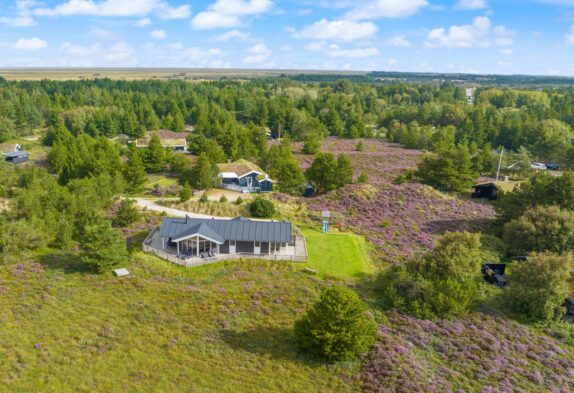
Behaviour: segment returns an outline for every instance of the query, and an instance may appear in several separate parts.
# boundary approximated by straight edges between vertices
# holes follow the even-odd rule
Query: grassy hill
[[[63,255],[45,257],[42,264],[24,261],[8,266],[0,266],[0,355],[0,378],[6,391],[17,392],[45,391],[74,392],[104,391],[108,392],[141,391],[262,392],[273,391],[340,392],[354,391],[354,387],[345,380],[345,375],[357,373],[358,364],[328,366],[298,355],[292,331],[292,323],[316,297],[322,282],[304,273],[302,264],[253,262],[223,263],[191,269],[186,269],[138,252],[132,255],[128,268],[133,276],[121,279],[108,275],[97,276],[83,272],[75,260]]]

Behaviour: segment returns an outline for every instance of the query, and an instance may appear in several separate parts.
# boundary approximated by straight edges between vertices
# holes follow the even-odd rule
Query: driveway
[[[147,210],[166,213],[168,216],[177,217],[185,217],[186,215],[192,218],[206,219],[210,219],[214,217],[209,215],[195,213],[187,211],[172,208],[160,205],[156,203],[159,199],[133,198],[136,202],[139,207],[145,210]],[[180,200],[177,198],[163,198],[163,200]],[[230,219],[230,217],[215,217],[221,219]]]

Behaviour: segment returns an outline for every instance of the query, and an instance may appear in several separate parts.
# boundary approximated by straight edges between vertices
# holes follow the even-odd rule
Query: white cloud
[[[514,52],[513,49],[502,49],[501,48],[500,53],[505,56],[509,56],[513,55]]]
[[[215,38],[218,41],[222,42],[226,42],[232,40],[238,40],[242,41],[247,39],[250,35],[249,33],[245,33],[240,31],[236,29],[234,29],[220,35]]]
[[[183,44],[181,42],[177,42],[175,43],[166,45],[167,48],[171,50],[179,50],[183,49]]]
[[[142,17],[150,14],[155,11],[161,19],[177,19],[186,18],[191,15],[191,10],[189,5],[185,5],[172,7],[167,3],[161,0],[103,0],[99,1],[93,0],[70,0],[50,8],[38,8],[34,9],[33,14],[40,16],[75,16],[79,15],[90,16],[125,17]]]
[[[382,18],[401,18],[408,17],[415,14],[421,9],[425,7],[429,4],[427,0],[370,0],[372,1],[362,2],[347,13],[347,18],[358,20],[370,20]]]
[[[12,8],[15,11],[13,15],[0,17],[0,24],[9,26],[14,27],[28,27],[36,25],[36,23],[31,15],[31,7],[35,6],[36,2],[32,0],[17,0]]]
[[[240,21],[239,17],[235,15],[226,15],[211,11],[206,11],[198,14],[194,17],[191,24],[194,29],[203,30],[207,29],[224,28],[230,28],[239,25]]]
[[[434,29],[429,32],[425,44],[427,48],[467,48],[480,47],[485,48],[493,45],[500,46],[509,46],[513,44],[513,38],[514,33],[510,31],[503,26],[498,26],[493,29],[489,17],[476,17],[471,25],[454,25],[447,29],[443,28]]]
[[[572,25],[569,32],[566,35],[566,42],[570,45],[574,45],[574,25]]]
[[[251,64],[260,63],[267,61],[273,52],[263,43],[259,43],[254,45],[247,49],[249,55],[245,57],[243,61],[247,64]]]
[[[402,36],[396,36],[391,38],[386,41],[386,45],[390,46],[401,47],[409,47],[412,45],[411,44],[405,37],[401,35]]]
[[[207,49],[195,47],[191,47],[184,50],[183,52],[184,56],[190,60],[195,61],[205,60],[211,58],[224,56],[222,50],[218,48],[209,48]]]
[[[145,27],[151,24],[152,23],[151,19],[147,18],[143,18],[138,20],[134,23],[134,25],[140,27]]]
[[[340,20],[328,21],[327,19],[323,19],[303,28],[300,32],[295,33],[295,38],[306,38],[318,40],[325,40],[348,41],[358,40],[368,38],[374,35],[378,30],[377,26],[371,22],[359,22],[347,20]]]
[[[379,55],[378,49],[373,47],[367,48],[346,49],[342,49],[338,48],[332,48],[325,51],[326,55],[333,58],[363,58],[375,56]]]
[[[157,13],[160,18],[169,20],[178,19],[185,19],[191,17],[191,9],[189,5],[184,5],[172,7],[164,3],[163,5],[158,8]]]
[[[456,9],[465,10],[480,10],[485,9],[489,7],[487,1],[485,0],[458,0],[455,6]]]
[[[200,12],[193,18],[191,26],[195,29],[204,29],[229,28],[238,26],[241,22],[241,17],[245,16],[262,14],[270,11],[273,6],[272,0],[216,0],[215,3],[211,4],[206,11]]]
[[[33,38],[21,38],[14,44],[14,48],[20,50],[37,50],[46,48],[49,44],[47,42],[41,39],[35,37]]]
[[[167,33],[163,30],[154,30],[149,33],[150,38],[159,40],[167,38]]]
[[[15,17],[0,17],[0,24],[7,25],[13,27],[28,27],[33,26],[36,24],[33,18],[32,18],[28,16],[17,16]]]
[[[96,43],[89,46],[84,46],[76,45],[66,42],[61,45],[60,49],[65,52],[69,54],[78,55],[88,55],[93,54],[98,52],[100,48],[100,43]]]
[[[132,63],[134,61],[133,57],[134,53],[134,49],[124,42],[118,42],[110,47],[106,53],[105,58],[108,62],[113,63],[124,63],[128,61]]]

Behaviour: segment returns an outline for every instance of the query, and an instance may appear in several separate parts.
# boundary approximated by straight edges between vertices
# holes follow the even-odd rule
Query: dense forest
[[[74,135],[85,133],[93,137],[103,136],[111,138],[124,134],[132,138],[142,136],[146,131],[162,128],[180,131],[192,125],[197,134],[216,141],[228,159],[257,157],[264,153],[267,128],[274,137],[289,137],[292,141],[319,139],[329,135],[347,138],[370,137],[386,137],[407,147],[429,149],[447,133],[455,144],[467,144],[472,155],[480,149],[504,147],[512,151],[526,150],[537,160],[573,165],[574,151],[571,144],[574,122],[574,89],[566,88],[539,91],[497,88],[478,88],[473,106],[467,104],[465,90],[452,84],[362,84],[343,79],[332,83],[306,84],[283,79],[242,82],[227,81],[192,84],[181,81],[164,82],[152,81],[126,82],[103,79],[93,81],[61,82],[0,82],[0,141],[28,134],[34,129],[49,128],[46,143],[51,144],[55,130],[64,127]]]

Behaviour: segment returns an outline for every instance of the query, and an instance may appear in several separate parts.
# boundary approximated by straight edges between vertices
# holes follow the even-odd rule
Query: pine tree
[[[160,140],[158,136],[154,134],[151,138],[147,148],[146,153],[144,159],[145,166],[147,171],[153,173],[160,172],[164,170],[166,165],[165,156],[165,152]]]
[[[142,190],[146,180],[146,174],[140,151],[132,144],[127,152],[128,159],[124,166],[123,175],[126,185],[127,192],[136,193]]]
[[[80,257],[82,262],[100,272],[104,271],[118,265],[127,259],[127,251],[125,242],[120,233],[112,228],[110,221],[104,220],[99,220],[99,222],[89,225],[84,228],[84,233],[80,242]]]
[[[337,187],[342,187],[348,184],[351,184],[353,180],[353,171],[350,160],[348,157],[343,154],[340,154],[337,159],[337,166],[336,170],[337,174]]]
[[[198,158],[196,162],[191,171],[191,182],[195,188],[200,190],[204,190],[208,189],[212,187],[216,184],[217,177],[219,172],[217,166],[211,162],[207,155],[203,152]]]

